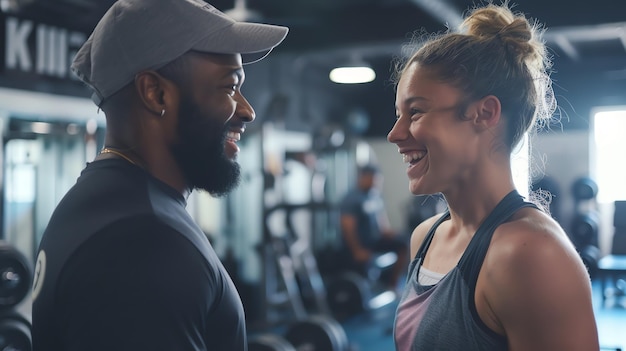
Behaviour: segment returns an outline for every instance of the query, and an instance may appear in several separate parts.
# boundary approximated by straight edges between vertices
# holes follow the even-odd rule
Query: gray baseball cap
[[[238,22],[230,18],[203,0],[118,0],[104,15],[74,58],[71,69],[78,77],[93,90],[92,99],[98,106],[107,98],[134,80],[135,75],[141,71],[158,69],[191,50],[202,52],[228,54],[241,54],[244,64],[256,62],[267,56],[272,49],[283,41],[288,31],[287,27],[256,23]]]

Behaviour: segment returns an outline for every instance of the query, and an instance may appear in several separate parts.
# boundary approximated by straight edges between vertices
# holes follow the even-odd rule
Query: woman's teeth
[[[412,164],[417,162],[421,160],[421,159],[425,157],[426,153],[425,151],[420,151],[422,152],[416,152],[406,153],[402,154],[403,160],[403,162]]]

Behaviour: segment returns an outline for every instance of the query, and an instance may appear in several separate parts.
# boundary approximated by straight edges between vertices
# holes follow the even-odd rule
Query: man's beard
[[[198,108],[190,99],[184,98],[181,102],[179,110],[178,137],[178,143],[172,146],[172,151],[177,162],[181,168],[188,184],[191,189],[202,189],[217,197],[224,196],[240,184],[240,165],[227,157],[224,151],[225,140],[228,130],[227,125],[221,123],[210,116],[202,116]]]

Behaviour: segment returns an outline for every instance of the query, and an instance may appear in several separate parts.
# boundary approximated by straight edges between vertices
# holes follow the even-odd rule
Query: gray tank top
[[[507,339],[486,326],[477,313],[474,296],[477,278],[495,229],[519,209],[525,207],[536,207],[533,203],[525,202],[520,194],[514,190],[503,198],[480,226],[471,240],[457,265],[436,284],[427,286],[419,284],[418,279],[419,270],[437,228],[442,222],[449,219],[449,212],[444,213],[429,231],[410,266],[406,287],[397,309],[394,325],[394,336],[396,349],[400,351],[446,351],[461,350],[466,351],[507,350]]]

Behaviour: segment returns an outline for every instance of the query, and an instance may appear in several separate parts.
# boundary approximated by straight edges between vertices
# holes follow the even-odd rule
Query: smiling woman
[[[591,286],[586,269],[564,231],[539,205],[524,199],[520,194],[528,191],[528,159],[514,157],[517,150],[529,150],[524,145],[528,133],[543,119],[550,119],[555,107],[549,75],[550,63],[540,37],[541,30],[523,15],[514,13],[505,5],[490,4],[470,10],[458,32],[447,32],[428,40],[407,60],[398,66],[396,98],[397,119],[387,138],[396,145],[408,167],[409,189],[414,195],[443,194],[449,209],[422,222],[414,229],[411,239],[411,263],[406,287],[397,311],[394,336],[397,350],[431,350],[435,349],[466,350],[598,350],[598,337],[591,300]],[[519,161],[527,172],[512,169]],[[525,182],[514,181],[521,176],[526,178]]]

